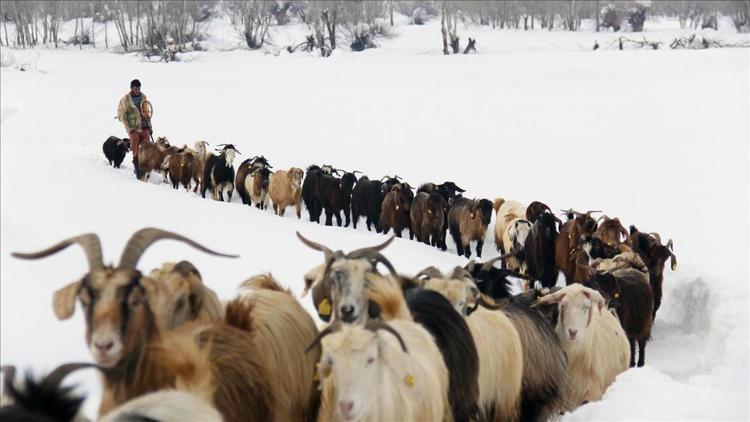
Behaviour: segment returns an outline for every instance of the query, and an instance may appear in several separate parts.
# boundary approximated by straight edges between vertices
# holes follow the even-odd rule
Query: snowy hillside
[[[462,34],[477,38],[478,55],[442,56],[438,23],[396,26],[394,38],[377,40],[381,48],[360,53],[338,50],[330,57],[227,50],[238,35],[219,20],[211,32],[211,52],[190,53],[182,63],[149,63],[138,56],[83,49],[1,50],[16,63],[27,63],[26,72],[11,66],[2,68],[0,98],[0,363],[48,371],[63,362],[91,360],[83,341],[84,323],[79,307],[71,320],[57,321],[50,306],[53,292],[87,271],[83,252],[75,247],[39,262],[12,259],[10,252],[38,250],[74,235],[93,231],[101,237],[106,262],[115,262],[131,233],[147,225],[172,230],[217,250],[241,255],[233,260],[204,255],[184,245],[166,240],[151,247],[138,266],[146,272],[166,261],[188,259],[200,269],[206,283],[224,299],[232,297],[235,287],[250,275],[268,271],[298,294],[302,291],[302,274],[322,262],[322,255],[300,244],[294,231],[343,251],[381,242],[386,237],[360,229],[319,226],[288,212],[284,218],[242,205],[236,194],[229,205],[171,189],[155,175],[145,184],[135,180],[129,155],[120,170],[108,166],[100,146],[109,135],[126,136],[114,114],[131,78],[139,78],[154,107],[154,133],[182,146],[203,138],[213,145],[232,142],[242,153],[239,160],[262,154],[278,169],[326,162],[375,177],[397,173],[415,186],[422,182],[451,180],[468,190],[467,196],[547,202],[553,209],[598,209],[640,228],[674,240],[678,271],[665,270],[663,301],[647,351],[646,367],[623,373],[600,402],[584,405],[564,420],[748,420],[748,278],[750,95],[750,56],[747,49],[676,50],[616,50],[612,33],[515,32],[468,28]],[[452,242],[444,253],[407,239],[398,239],[383,252],[401,273],[413,273],[431,264],[445,270],[467,262],[456,255]],[[85,408],[93,416],[99,399],[99,383],[91,371],[73,377],[90,396]],[[666,23],[645,36],[667,40],[691,33]],[[282,46],[305,35],[304,27],[291,26],[288,34],[275,27],[273,37]],[[482,258],[497,256],[489,227]],[[728,39],[742,39],[743,35],[719,32]],[[606,49],[590,51],[595,39]],[[313,311],[308,297],[302,304]]]

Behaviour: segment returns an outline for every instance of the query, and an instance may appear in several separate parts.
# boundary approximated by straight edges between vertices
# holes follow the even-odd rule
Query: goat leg
[[[643,338],[645,339],[638,339],[639,353],[637,366],[639,367],[643,367],[645,363],[645,350],[647,339]],[[632,362],[632,356],[631,358],[631,364]]]

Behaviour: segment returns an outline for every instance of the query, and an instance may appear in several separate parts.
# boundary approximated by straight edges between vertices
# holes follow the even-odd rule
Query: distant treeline
[[[231,17],[233,25],[243,34],[248,49],[261,48],[267,40],[268,26],[299,22],[310,26],[310,37],[304,43],[306,48],[317,48],[326,56],[346,39],[354,51],[374,47],[373,37],[387,35],[395,12],[409,16],[411,24],[419,25],[433,19],[440,19],[445,53],[449,53],[449,44],[456,53],[458,44],[457,21],[501,29],[507,28],[523,30],[546,29],[579,30],[583,19],[594,19],[596,31],[603,29],[618,31],[627,24],[630,31],[639,32],[648,16],[678,17],[682,28],[717,28],[719,16],[730,16],[738,32],[750,32],[750,0],[724,1],[603,1],[598,0],[506,1],[472,1],[320,0],[251,0],[247,1],[187,0],[100,0],[76,1],[33,0],[31,1],[0,1],[0,17],[3,27],[0,33],[0,44],[22,48],[51,44],[95,45],[103,42],[106,48],[117,45],[124,51],[187,51],[200,49],[200,42],[204,39],[208,19],[223,10]],[[60,23],[75,20],[74,35],[63,41],[59,35]],[[116,39],[109,39],[106,28],[114,24],[117,35]],[[97,25],[104,25],[104,36],[95,37]],[[13,23],[14,31],[8,31],[8,23]]]

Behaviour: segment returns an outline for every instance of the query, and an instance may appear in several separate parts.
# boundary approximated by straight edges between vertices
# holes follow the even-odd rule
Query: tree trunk
[[[595,14],[596,32],[599,32],[600,22],[600,13],[599,0],[596,0],[595,5]]]
[[[391,0],[390,5],[390,25],[393,26],[394,26],[394,14],[393,12],[394,8],[393,4],[393,0]]]
[[[447,33],[446,24],[445,20],[446,20],[445,12],[444,10],[442,15],[441,22],[441,29],[443,45],[443,51],[444,55],[449,55],[450,53],[448,49]]]
[[[105,42],[105,49],[108,49],[108,37],[107,24],[107,20],[105,16],[104,24]]]

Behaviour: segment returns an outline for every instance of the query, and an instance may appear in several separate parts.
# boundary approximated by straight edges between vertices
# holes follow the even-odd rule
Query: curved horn
[[[321,331],[318,335],[313,341],[305,350],[306,355],[313,349],[321,342],[322,338],[339,330],[341,326],[341,324],[338,320]]]
[[[475,259],[470,259],[468,263],[467,264],[466,269],[471,273],[473,273],[476,265],[476,263]]]
[[[38,259],[46,257],[62,250],[75,243],[79,244],[83,249],[87,257],[89,268],[91,270],[96,269],[100,269],[104,267],[100,242],[99,238],[96,234],[90,233],[73,237],[62,241],[41,251],[32,253],[12,253],[12,256],[22,259]]]
[[[399,176],[398,175],[394,175],[394,177],[395,179],[400,181],[401,180],[403,179]]]
[[[587,210],[585,214],[589,216],[590,216],[590,214],[594,213],[603,212],[599,210]]]
[[[358,173],[363,173],[363,172],[356,170],[355,170],[351,172],[352,174],[356,175]]]
[[[238,255],[233,255],[216,252],[205,247],[192,240],[173,232],[163,230],[155,228],[145,228],[134,233],[126,245],[121,256],[119,266],[122,267],[135,269],[140,258],[147,248],[158,240],[165,239],[171,239],[183,242],[205,253],[213,255],[234,258],[238,257]]]
[[[560,209],[562,210],[559,210],[567,214],[569,213],[575,215],[575,216],[584,215],[579,212],[576,211],[571,208],[567,210]]]
[[[430,266],[418,272],[414,277],[414,278],[418,280],[423,276],[427,277],[428,278],[442,278],[442,276],[441,272],[437,268],[433,266]]]
[[[379,252],[372,250],[366,250],[362,251],[358,251],[352,252],[346,255],[347,258],[354,259],[364,258],[370,260],[374,264],[373,267],[378,263],[381,263],[386,266],[392,276],[397,279],[399,277],[395,269],[388,259]]]
[[[403,351],[408,354],[409,353],[404,341],[400,334],[392,327],[386,323],[381,321],[371,321],[366,324],[364,328],[375,333],[379,330],[384,330],[394,335],[398,340],[400,344]]]
[[[661,239],[659,234],[655,232],[648,233],[655,238],[659,245],[661,245],[662,244]]]
[[[96,368],[106,372],[107,368],[100,367],[99,365],[91,363],[67,363],[59,366],[47,375],[42,382],[42,388],[46,391],[55,391],[62,381],[66,377],[71,373],[83,368]]]
[[[384,249],[391,244],[394,239],[395,239],[395,235],[391,235],[386,241],[380,244],[373,246],[357,249],[345,255],[350,258],[356,258],[360,257],[359,254],[365,252],[369,251],[378,252]]]
[[[380,180],[380,182],[382,182],[387,179],[390,179],[391,177],[387,175],[383,176]]]
[[[599,217],[595,222],[596,225],[598,225],[601,220],[607,218],[605,219],[609,220],[609,217],[607,215],[603,215]]]
[[[507,259],[507,257],[502,256],[498,256],[483,263],[479,271],[486,272],[490,270],[491,270],[494,265],[494,263],[500,260]]]
[[[297,231],[297,236],[302,242],[304,244],[312,249],[323,252],[325,257],[326,262],[333,258],[335,254],[332,250],[325,246],[321,244],[312,241],[308,239],[301,235],[301,233]]]
[[[670,249],[672,252],[673,250],[673,243],[672,239],[669,239],[666,245],[666,247]]]

